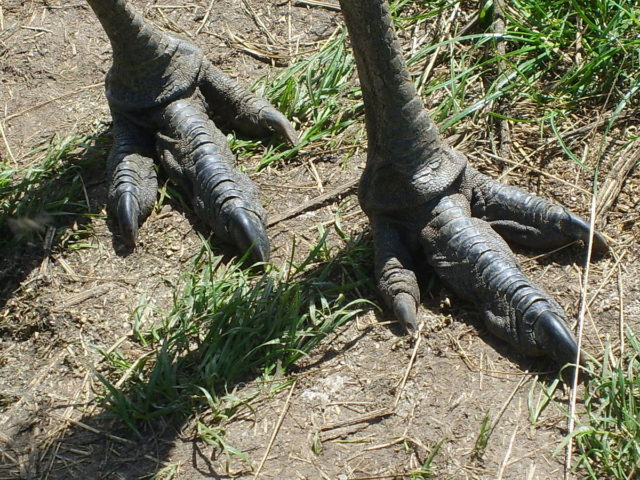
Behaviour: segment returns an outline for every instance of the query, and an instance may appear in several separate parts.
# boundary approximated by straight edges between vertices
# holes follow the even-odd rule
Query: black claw
[[[117,209],[117,215],[120,232],[123,242],[130,247],[134,247],[137,240],[139,224],[138,220],[140,213],[140,209],[137,201],[133,195],[129,192],[123,192],[118,200]]]
[[[590,229],[589,223],[581,217],[571,214],[569,214],[571,225],[574,229],[581,233],[580,237],[585,244],[587,243]],[[608,244],[603,235],[598,232],[594,232],[593,239],[593,251],[598,254],[606,253],[609,249]]]
[[[263,223],[254,213],[241,209],[235,209],[232,213],[227,227],[232,241],[238,250],[243,253],[250,251],[248,258],[252,263],[263,262],[268,262],[270,255],[270,244]]]
[[[537,320],[534,329],[535,338],[538,348],[562,365],[570,363],[575,365],[578,352],[578,346],[574,336],[562,319],[548,311],[541,314]],[[585,363],[585,357],[582,352],[579,361],[580,365]]]
[[[264,108],[260,113],[260,119],[263,124],[283,136],[290,145],[295,146],[300,142],[296,131],[284,115],[273,108]]]
[[[393,300],[393,310],[395,315],[405,327],[410,334],[417,330],[417,306],[413,297],[406,293],[400,293],[395,296]]]

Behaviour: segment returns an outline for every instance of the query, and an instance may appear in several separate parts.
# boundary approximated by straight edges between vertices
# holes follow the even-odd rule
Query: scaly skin
[[[154,163],[158,159],[173,181],[181,185],[189,196],[197,213],[212,229],[216,236],[236,246],[241,253],[250,251],[249,258],[254,261],[266,261],[269,257],[269,242],[266,234],[264,212],[258,200],[256,189],[246,176],[234,169],[235,161],[224,136],[210,119],[211,115],[247,135],[262,137],[276,132],[292,145],[298,142],[296,132],[283,115],[264,99],[251,94],[212,65],[195,45],[163,33],[147,22],[124,0],[88,0],[110,39],[113,50],[113,64],[105,81],[106,93],[113,119],[114,144],[107,163],[109,183],[108,214],[117,221],[123,241],[132,247],[136,244],[139,226],[150,213],[155,202],[157,185]]]
[[[398,318],[410,329],[416,328],[416,312],[420,301],[413,260],[422,254],[444,282],[459,296],[471,300],[483,311],[487,329],[527,354],[534,355],[546,354],[561,364],[577,362],[578,354],[577,343],[567,324],[566,315],[558,304],[542,289],[524,275],[504,239],[530,247],[554,248],[575,240],[587,241],[590,229],[585,221],[559,206],[516,188],[503,185],[483,175],[468,165],[465,156],[447,146],[423,106],[411,81],[392,25],[388,7],[385,0],[340,0],[355,55],[363,93],[368,140],[367,164],[361,180],[359,193],[361,206],[370,219],[374,239],[376,276],[381,293]],[[596,251],[606,251],[607,246],[603,236],[595,233],[594,244]]]

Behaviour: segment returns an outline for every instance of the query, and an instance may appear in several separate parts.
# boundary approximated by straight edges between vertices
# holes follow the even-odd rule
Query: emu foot
[[[370,213],[374,237],[376,271],[380,290],[397,317],[409,329],[415,328],[417,307],[420,301],[413,261],[421,252],[438,275],[457,295],[475,303],[483,313],[488,330],[528,355],[547,355],[561,364],[576,363],[578,352],[576,340],[568,327],[565,312],[545,291],[525,276],[503,237],[509,241],[530,247],[556,248],[576,240],[587,241],[589,234],[588,224],[581,218],[556,205],[517,188],[503,185],[466,166],[461,175],[445,192],[410,209]],[[600,252],[607,251],[606,240],[597,232],[594,236],[594,249]],[[419,186],[408,185],[407,190],[419,190]]]
[[[419,267],[418,258],[426,260],[457,295],[472,301],[483,311],[488,329],[524,352],[533,355],[546,354],[560,363],[575,362],[577,358],[577,344],[560,306],[543,290],[525,276],[504,239],[531,247],[554,248],[575,240],[585,241],[589,235],[589,228],[586,222],[563,208],[516,188],[501,185],[468,166],[466,158],[446,145],[423,105],[402,57],[402,50],[396,36],[388,4],[385,0],[340,0],[357,64],[364,102],[368,141],[367,164],[360,183],[359,196],[361,206],[371,221],[375,251],[375,267],[379,288],[386,302],[409,329],[415,328],[417,307],[420,301],[415,269]],[[595,246],[599,252],[607,249],[605,239],[596,233]]]
[[[107,207],[109,216],[115,220],[124,243],[131,247],[135,246],[140,225],[153,209],[157,191],[155,164],[160,163],[172,181],[179,185],[190,199],[198,216],[204,220],[218,238],[234,245],[253,262],[266,261],[269,257],[269,242],[266,234],[265,215],[258,199],[257,190],[247,176],[235,169],[235,159],[227,144],[226,138],[210,118],[216,118],[235,129],[252,137],[263,137],[276,133],[291,145],[298,142],[297,134],[286,118],[265,100],[250,93],[211,64],[197,47],[190,42],[167,35],[148,23],[125,0],[111,0],[104,2],[89,0],[109,37],[113,48],[114,61],[105,81],[107,95],[113,118],[114,145],[108,159],[109,195]]]

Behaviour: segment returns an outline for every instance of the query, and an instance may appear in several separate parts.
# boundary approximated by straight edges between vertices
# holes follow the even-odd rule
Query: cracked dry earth
[[[41,239],[16,241],[0,262],[0,478],[23,479],[252,478],[259,467],[261,479],[349,479],[404,478],[419,467],[439,444],[433,463],[434,478],[558,478],[562,473],[563,457],[554,453],[565,433],[566,421],[558,406],[549,406],[533,426],[530,420],[529,394],[541,390],[533,372],[550,370],[548,362],[521,357],[485,332],[475,311],[436,286],[419,309],[423,332],[418,340],[401,336],[389,317],[374,310],[364,312],[317,347],[292,373],[293,384],[275,392],[272,384],[250,381],[237,387],[239,395],[259,394],[249,409],[222,423],[228,444],[244,452],[244,456],[224,454],[195,438],[194,418],[153,421],[141,440],[110,419],[94,400],[102,390],[93,373],[105,369],[98,350],[116,350],[133,360],[139,351],[131,334],[132,313],[143,295],[152,301],[149,322],[170,307],[177,279],[187,270],[201,245],[198,220],[172,203],[152,215],[140,231],[140,245],[131,255],[121,256],[105,221],[104,160],[94,151],[94,163],[82,172],[92,217],[60,228],[51,252],[45,252]],[[0,151],[3,161],[23,167],[34,161],[33,148],[54,138],[75,133],[108,135],[109,116],[101,85],[111,59],[107,38],[84,1],[5,1],[0,5],[2,22],[0,34],[0,97],[3,133]],[[250,51],[256,45],[285,65],[296,51],[310,50],[331,35],[342,20],[330,10],[297,6],[292,2],[226,0],[219,2],[175,0],[171,2],[133,2],[145,15],[166,30],[193,36],[214,63],[247,85],[276,69]],[[584,346],[597,353],[608,339],[618,346],[621,316],[629,329],[640,330],[640,283],[637,278],[640,262],[640,174],[636,167],[614,204],[597,219],[615,251],[591,265]],[[484,172],[564,204],[583,215],[588,216],[590,177],[565,160],[555,144],[539,150],[545,141],[521,125],[512,126],[520,166],[499,165],[482,153],[491,149],[485,130],[470,123],[461,126],[452,140]],[[246,169],[260,188],[266,210],[273,216],[359,178],[364,159],[362,152],[343,163],[340,151],[329,155],[308,150],[286,164],[251,173],[259,158],[248,159]],[[340,208],[347,231],[355,235],[367,226],[351,188],[343,194],[269,228],[277,263],[288,257],[295,237],[300,246],[313,241],[318,223],[329,225]],[[578,247],[547,255],[517,251],[527,273],[556,297],[572,319],[577,317],[584,255]],[[474,455],[474,445],[487,412],[495,424],[483,454]],[[632,123],[620,125],[607,140],[614,142],[634,128]],[[597,144],[603,133],[596,128],[576,141]],[[577,121],[579,126],[598,120],[598,112],[590,111]],[[561,389],[555,394],[559,406],[565,406],[569,392]],[[614,157],[605,162],[603,176],[613,169]],[[81,243],[70,241],[84,230]],[[548,384],[554,377],[542,375]]]

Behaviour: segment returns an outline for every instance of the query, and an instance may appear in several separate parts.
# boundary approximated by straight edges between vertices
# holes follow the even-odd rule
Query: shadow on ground
[[[76,420],[69,416],[57,417],[61,424],[55,435],[42,439],[36,429],[32,429],[33,421],[11,427],[13,434],[6,453],[17,460],[8,471],[21,478],[73,479],[78,478],[114,479],[145,478],[173,478],[170,473],[181,464],[207,478],[229,478],[234,475],[215,467],[217,456],[229,454],[220,422],[249,405],[241,400],[226,404],[218,398],[211,400],[199,387],[224,394],[260,377],[264,371],[274,367],[294,370],[294,374],[301,374],[345,353],[370,331],[366,329],[359,336],[334,347],[333,342],[317,360],[302,367],[296,367],[295,362],[301,355],[291,355],[293,345],[286,345],[275,353],[267,350],[249,357],[263,346],[280,342],[290,334],[286,324],[277,324],[272,328],[264,330],[244,347],[244,353],[237,358],[247,358],[247,368],[236,369],[232,364],[225,374],[216,372],[212,364],[220,360],[210,346],[225,334],[217,324],[203,335],[197,348],[184,350],[179,344],[156,349],[149,368],[139,370],[146,380],[126,383],[124,388],[110,391],[110,404],[120,415],[106,412],[99,406],[90,407],[87,414]],[[360,238],[330,258],[296,277],[291,284],[302,285],[304,295],[323,294],[319,288],[331,292],[332,286],[344,283],[345,278],[367,279],[348,291],[346,302],[360,300],[362,293],[369,298],[374,297],[371,275],[369,240]],[[513,352],[507,345],[484,331],[481,318],[472,310],[461,309],[449,312],[455,319],[468,324],[481,336],[482,340],[527,371],[548,369],[548,362],[529,359]],[[254,309],[255,290],[254,286],[238,296],[231,296],[227,303],[232,305],[233,311]],[[243,323],[228,325],[228,331],[239,331],[239,338],[252,336]],[[185,451],[184,444],[190,444],[191,458],[176,457],[175,446],[182,443],[181,453]],[[437,293],[426,301],[426,309],[438,309]],[[37,411],[31,415],[51,419],[51,414]],[[396,335],[402,335],[403,331],[392,324],[389,329]],[[199,420],[211,430],[198,432]],[[260,307],[280,301],[268,297]],[[358,269],[343,276],[345,267]],[[226,304],[219,304],[218,308],[225,314]],[[371,305],[363,305],[363,309],[372,309]]]
[[[34,154],[35,160],[25,169],[11,172],[5,183],[0,184],[0,198],[2,209],[0,216],[0,310],[22,288],[26,286],[24,282],[34,270],[39,269],[40,273],[34,281],[46,280],[47,266],[51,254],[80,241],[91,233],[86,228],[92,216],[99,215],[104,207],[106,195],[106,183],[104,179],[104,162],[109,145],[105,138],[108,134],[108,128],[104,128],[96,134],[89,137],[70,137],[54,140],[40,152]],[[1,326],[1,334],[8,333]]]

